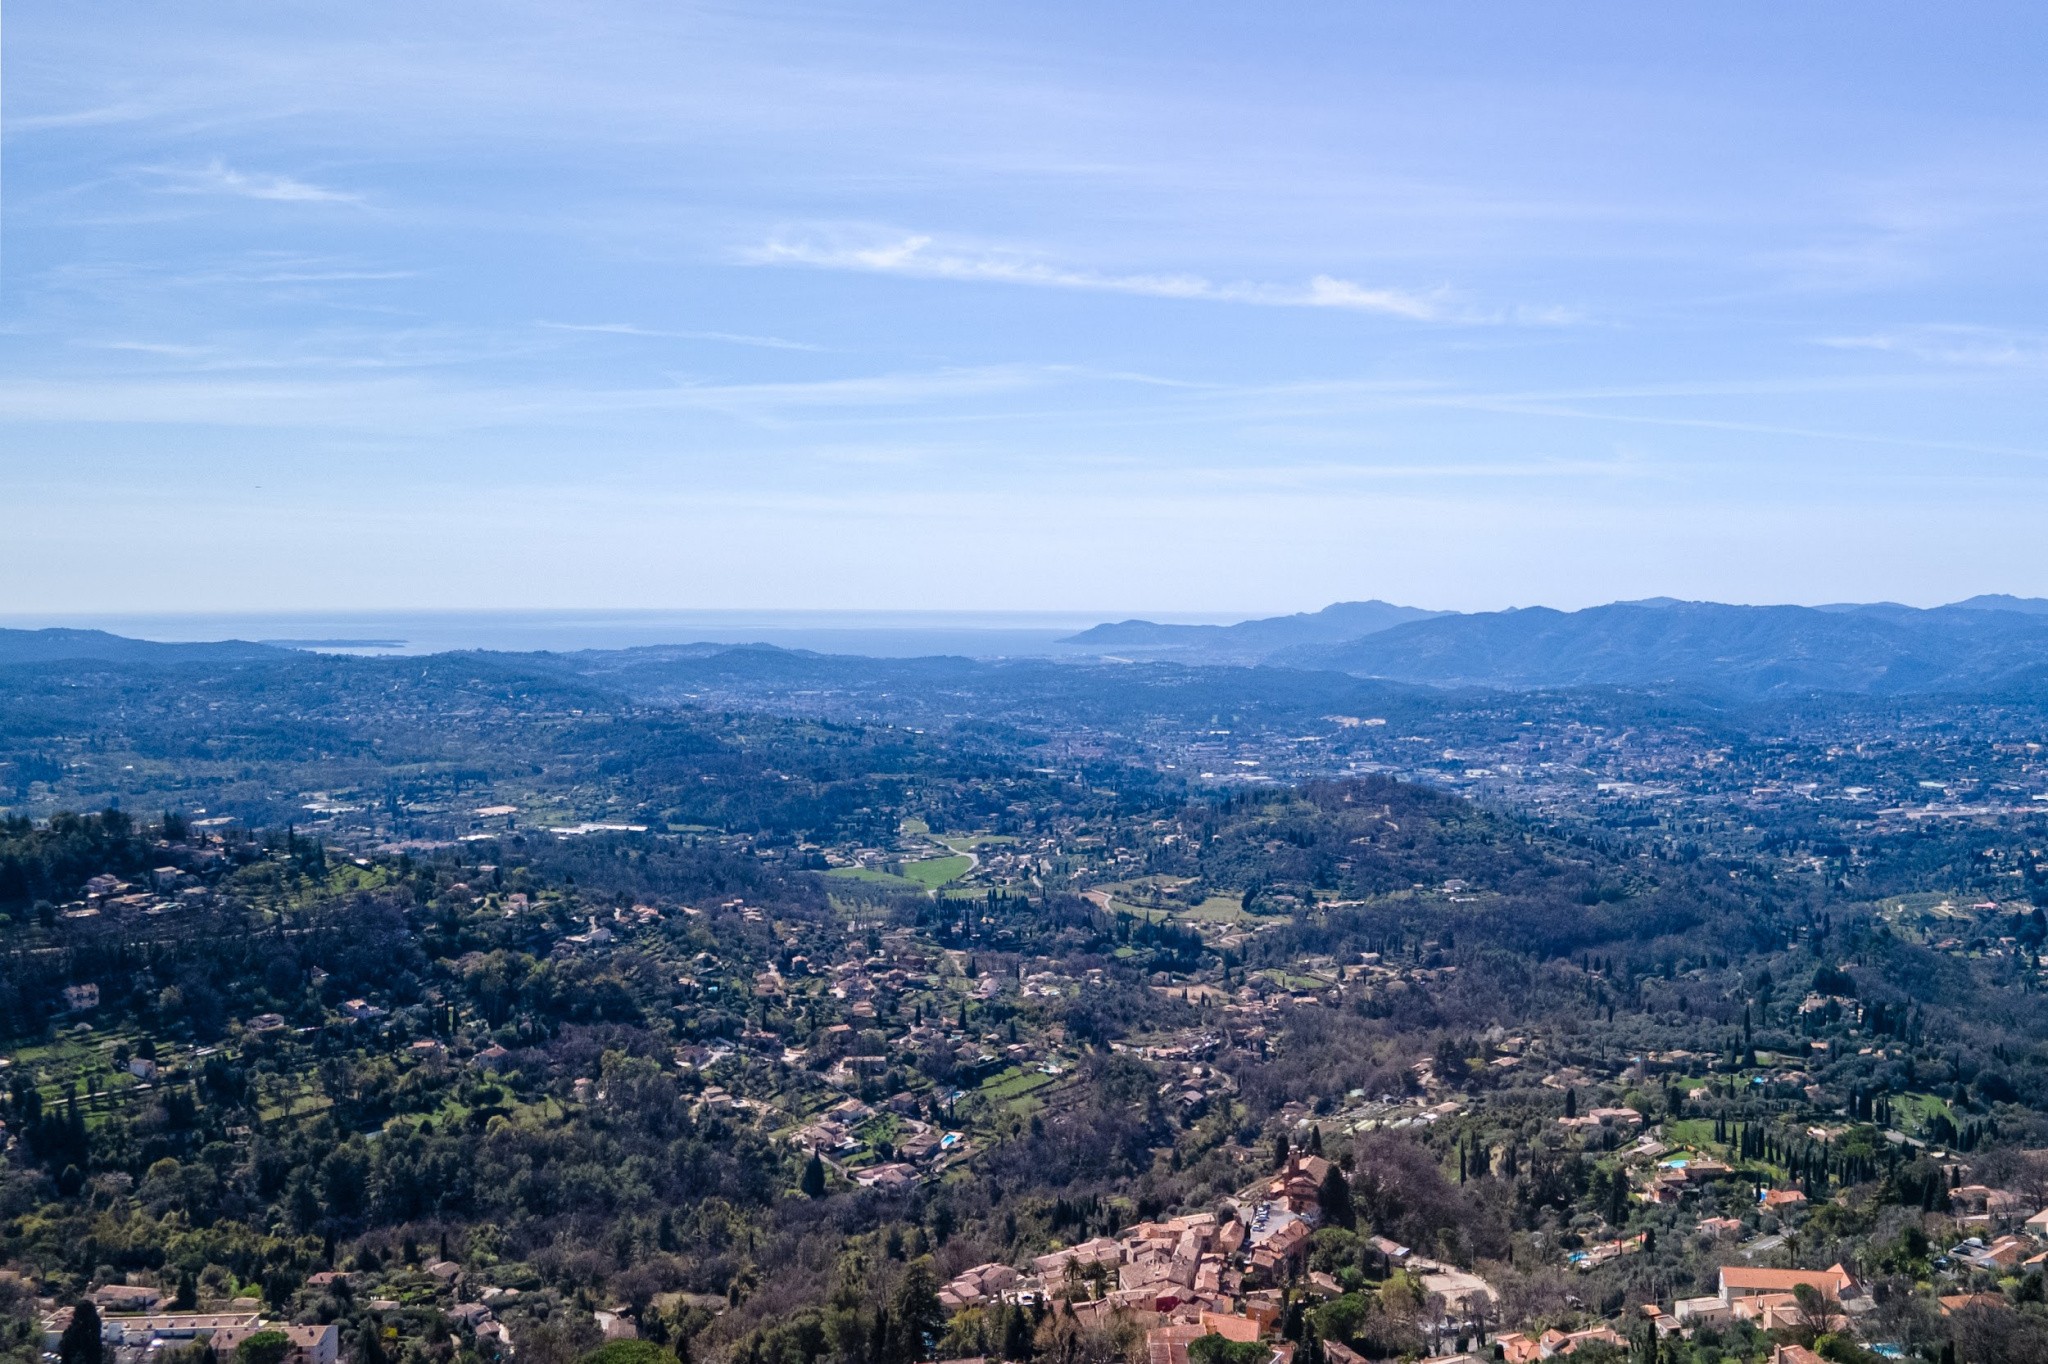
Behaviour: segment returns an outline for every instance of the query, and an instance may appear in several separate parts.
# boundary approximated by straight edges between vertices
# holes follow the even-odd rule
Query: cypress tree
[[[61,1335],[58,1350],[59,1364],[102,1364],[101,1322],[96,1307],[90,1301],[82,1300],[74,1307],[72,1319]]]

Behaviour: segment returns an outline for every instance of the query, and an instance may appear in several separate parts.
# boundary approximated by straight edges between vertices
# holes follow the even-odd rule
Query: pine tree
[[[900,1364],[925,1358],[931,1342],[943,1330],[946,1320],[945,1311],[937,1295],[937,1287],[927,1258],[911,1261],[899,1285],[893,1301],[896,1328],[891,1340],[895,1352],[888,1364]]]
[[[801,1175],[800,1189],[806,1196],[814,1199],[822,1197],[826,1190],[826,1175],[821,1159],[814,1150]]]

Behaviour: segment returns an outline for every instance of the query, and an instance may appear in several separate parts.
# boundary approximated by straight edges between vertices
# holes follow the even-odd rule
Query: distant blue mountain
[[[1690,602],[1620,603],[1573,612],[1537,608],[1451,616],[1405,624],[1336,645],[1301,646],[1278,652],[1267,661],[1398,681],[1527,689],[1593,685],[1677,689],[1751,698],[1803,691],[1885,694],[1991,690],[2032,684],[2048,670],[2048,606],[1984,606],[1981,599],[1923,611],[1884,603],[1860,608],[1759,607]]]
[[[1230,625],[1186,625],[1134,620],[1099,625],[1061,640],[1062,644],[1100,652],[1137,653],[1186,661],[1242,663],[1260,661],[1285,649],[1339,644],[1407,623],[1435,618],[1445,613],[1371,600],[1335,604],[1317,612],[1250,620]]]
[[[1394,683],[1522,689],[1621,687],[1743,701],[1808,692],[1882,695],[1953,693],[2048,696],[2048,600],[1993,594],[1926,610],[1888,602],[1815,606],[1748,606],[1654,598],[1566,612],[1542,607],[1468,614],[1434,612],[1377,601],[1340,603],[1316,612],[1218,626],[1129,621],[1099,625],[1059,642],[1069,652],[1199,666],[1269,666],[1342,673]],[[970,665],[963,658],[908,658],[919,650],[905,645],[901,661],[867,657],[851,641],[831,655],[711,644],[675,645],[574,655],[579,672],[650,677],[687,660],[694,674],[829,679],[843,671],[902,666],[920,680]],[[0,630],[0,667],[78,661],[157,665],[291,660],[306,655],[256,642],[154,643],[87,629]],[[929,652],[939,654],[951,636],[939,631]]]
[[[1948,609],[1967,610],[2000,611],[2032,615],[2048,615],[2048,599],[2038,598],[2023,598],[2005,594],[1982,594],[1952,604]]]

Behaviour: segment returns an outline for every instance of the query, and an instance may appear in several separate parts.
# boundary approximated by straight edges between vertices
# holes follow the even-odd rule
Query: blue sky
[[[61,3],[19,0],[6,10],[0,274],[0,466],[8,499],[0,611],[633,606],[1274,611],[1368,596],[1465,609],[1663,594],[1750,601],[1941,600],[1989,589],[2048,595],[2040,528],[2048,503],[2048,109],[2039,98],[2048,12],[2027,4],[906,5]]]

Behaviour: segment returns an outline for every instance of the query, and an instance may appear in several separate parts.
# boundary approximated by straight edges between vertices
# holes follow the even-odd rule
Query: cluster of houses
[[[1282,1169],[1248,1187],[1219,1210],[1137,1223],[1113,1237],[1102,1236],[1037,1257],[1026,1270],[992,1262],[964,1271],[939,1290],[940,1301],[951,1311],[1063,1300],[1082,1324],[1103,1324],[1120,1315],[1148,1323],[1147,1347],[1151,1364],[1187,1364],[1190,1344],[1211,1333],[1242,1343],[1268,1339],[1278,1328],[1289,1283],[1329,1298],[1342,1292],[1335,1280],[1322,1273],[1305,1273],[1309,1239],[1322,1220],[1318,1194],[1332,1166],[1322,1156],[1295,1151]],[[1478,1277],[1421,1257],[1382,1236],[1371,1241],[1389,1266],[1404,1269],[1458,1321],[1483,1315],[1498,1298],[1494,1288]],[[1356,1355],[1337,1342],[1325,1342],[1329,1364],[1364,1364]],[[1291,1357],[1292,1344],[1275,1341],[1276,1364]]]
[[[1084,1322],[1127,1312],[1161,1315],[1167,1327],[1256,1315],[1267,1298],[1276,1317],[1280,1298],[1277,1286],[1302,1270],[1310,1236],[1320,1220],[1316,1192],[1331,1166],[1322,1157],[1294,1153],[1283,1170],[1249,1190],[1222,1217],[1210,1211],[1136,1224],[1115,1237],[1099,1237],[1037,1257],[1027,1273],[999,1264],[982,1265],[962,1273],[940,1290],[941,1301],[952,1311],[999,1302],[1035,1303],[1042,1297],[1065,1299]]]
[[[887,1142],[887,1159],[856,1167],[849,1162],[868,1150],[870,1144],[859,1132],[882,1112],[852,1095],[841,1099],[790,1134],[789,1141],[865,1188],[903,1189],[969,1155],[972,1145],[961,1131],[944,1129],[913,1116],[921,1110],[918,1098],[906,1091],[893,1096],[885,1106],[892,1112],[894,1137]]]
[[[114,1285],[96,1290],[92,1297],[101,1317],[101,1342],[107,1364],[148,1364],[168,1350],[205,1342],[219,1358],[231,1356],[238,1345],[261,1332],[277,1332],[286,1339],[285,1364],[336,1364],[339,1352],[339,1329],[334,1325],[280,1323],[266,1319],[257,1309],[239,1306],[223,1312],[157,1311],[161,1297],[156,1289]],[[77,1309],[67,1306],[48,1312],[41,1321],[45,1350],[56,1350]]]
[[[123,1283],[100,1286],[89,1297],[99,1315],[105,1364],[152,1364],[170,1351],[204,1343],[218,1360],[231,1358],[239,1345],[262,1332],[284,1336],[283,1364],[338,1364],[340,1339],[337,1325],[282,1322],[267,1318],[253,1299],[236,1299],[221,1310],[167,1310],[163,1289]],[[512,1336],[495,1311],[522,1296],[517,1289],[468,1283],[462,1267],[449,1259],[422,1266],[456,1301],[445,1310],[449,1319],[469,1329],[479,1343],[511,1355]],[[66,1305],[46,1312],[41,1322],[45,1350],[56,1350],[77,1309]],[[615,1312],[596,1312],[598,1326],[608,1340],[637,1334],[630,1320]],[[340,1271],[323,1271],[308,1278],[308,1288],[326,1290],[343,1287],[352,1276]],[[401,1305],[396,1301],[372,1298],[365,1303],[374,1310],[394,1311]]]
[[[1672,1314],[1655,1317],[1660,1330],[1746,1321],[1765,1331],[1838,1325],[1871,1309],[1869,1299],[1842,1265],[1837,1264],[1820,1271],[1729,1266],[1721,1268],[1718,1294],[1675,1301]],[[1831,1321],[1809,1320],[1810,1310],[1817,1310]]]
[[[1322,1219],[1318,1195],[1331,1164],[1320,1156],[1295,1151],[1283,1169],[1249,1187],[1218,1210],[1146,1222],[1037,1257],[1027,1269],[992,1263],[966,1270],[940,1289],[940,1300],[951,1311],[1063,1299],[1085,1325],[1123,1314],[1148,1323],[1148,1364],[1188,1364],[1191,1344],[1212,1333],[1234,1341],[1268,1341],[1273,1355],[1265,1364],[1291,1364],[1293,1345],[1274,1339],[1286,1284],[1321,1296],[1336,1296],[1341,1287],[1326,1275],[1305,1272],[1309,1238]],[[1720,1269],[1716,1293],[1641,1309],[1657,1335],[1688,1335],[1698,1327],[1748,1323],[1761,1331],[1855,1331],[1874,1301],[1842,1264],[1816,1270],[1729,1264]],[[2015,1194],[1974,1185],[1951,1189],[1951,1210],[1959,1221],[1983,1231],[1948,1251],[1951,1258],[1970,1267],[2006,1272],[2029,1266],[2048,1267],[2048,1210],[2023,1218],[2025,1203]],[[1486,1319],[1500,1295],[1480,1277],[1424,1259],[1383,1237],[1369,1238],[1388,1266],[1406,1271],[1440,1307],[1442,1327],[1461,1333]],[[1631,1349],[1629,1338],[1609,1322],[1574,1331],[1504,1332],[1487,1335],[1484,1355],[1516,1364],[1570,1356],[1589,1345]],[[1650,1188],[1725,1178],[1731,1172],[1712,1161],[1681,1161],[1658,1169]],[[1644,1249],[1639,1235],[1589,1247],[1582,1255],[1592,1264]],[[2003,1297],[1961,1294],[1941,1298],[1941,1311],[1953,1314]],[[1771,1364],[1813,1364],[1817,1357],[1796,1344],[1775,1347]],[[1356,1353],[1335,1342],[1321,1343],[1327,1364],[1363,1364]],[[1707,1234],[1736,1234],[1742,1222],[1717,1216],[1700,1223]],[[1766,1191],[1762,1201],[1788,1213],[1805,1199],[1769,1196],[1797,1191]],[[1625,1112],[1607,1114],[1607,1125],[1629,1126]],[[1663,1151],[1646,1137],[1644,1150]]]

